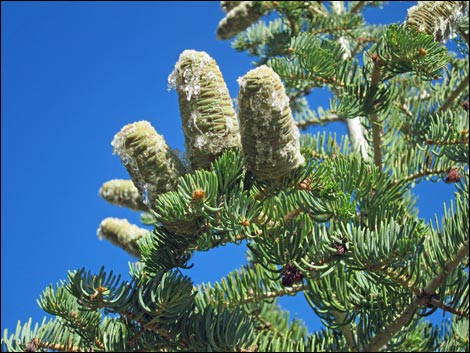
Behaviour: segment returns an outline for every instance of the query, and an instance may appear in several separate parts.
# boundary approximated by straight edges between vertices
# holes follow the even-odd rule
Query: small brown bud
[[[97,288],[97,291],[101,294],[103,294],[107,289],[106,287],[100,286]]]
[[[193,191],[192,196],[192,200],[196,202],[199,202],[203,200],[205,196],[205,191],[201,189],[197,189]]]
[[[248,227],[250,224],[249,220],[245,219],[241,221],[240,224],[245,227]]]
[[[36,351],[39,347],[40,346],[40,342],[38,338],[33,338],[27,345],[25,351],[26,352],[36,352]]]
[[[303,275],[299,269],[294,265],[290,264],[289,264],[285,266],[284,267],[281,273],[281,282],[283,286],[290,287],[294,284],[302,281],[303,279]]]
[[[311,179],[309,178],[307,178],[301,182],[299,186],[299,189],[304,190],[310,191],[311,189]]]
[[[334,242],[333,246],[336,250],[338,255],[342,255],[346,253],[347,250],[345,245],[341,243],[335,242]]]
[[[454,183],[459,182],[462,178],[462,174],[460,173],[460,169],[457,167],[452,167],[448,172],[444,180],[447,183]]]

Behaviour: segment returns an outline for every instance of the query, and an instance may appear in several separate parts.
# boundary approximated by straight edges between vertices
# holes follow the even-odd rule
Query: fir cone
[[[251,1],[241,1],[233,7],[234,4],[225,4],[225,9],[229,10],[227,14],[219,23],[217,30],[217,39],[229,39],[241,32],[260,19],[267,10],[263,6],[261,2]],[[228,1],[225,3],[235,3],[235,1],[232,2]]]
[[[177,182],[177,178],[185,172],[185,168],[175,152],[168,147],[163,137],[156,132],[149,122],[145,121],[139,121],[125,126],[115,136],[112,142],[114,149],[114,153],[119,155],[140,195],[147,205],[152,205],[156,199],[158,194],[173,190]]]
[[[468,10],[469,6],[467,1],[418,1],[418,5],[412,7],[408,10],[408,14],[405,23],[406,25],[415,27],[419,30],[434,36],[434,39],[439,42],[442,42],[456,35],[456,29],[468,16]]]
[[[148,211],[148,207],[143,203],[142,197],[132,181],[123,179],[113,179],[103,184],[99,191],[101,197],[102,197],[111,204],[126,207],[138,211]]]
[[[221,8],[225,11],[223,12],[228,12],[235,7],[239,5],[241,1],[221,1],[220,4]]]
[[[239,126],[227,87],[217,64],[207,53],[190,50],[184,50],[169,77],[169,85],[176,88],[182,120],[187,155],[194,170],[209,168],[212,162],[227,149],[234,147],[240,147]]]
[[[270,68],[264,65],[250,71],[243,77],[239,79],[240,89],[238,99],[241,140],[243,152],[246,158],[247,169],[254,175],[266,181],[277,181],[294,170],[304,162],[304,157],[300,154],[299,131],[293,119],[289,104],[289,99],[279,76]]]
[[[140,254],[139,249],[136,241],[148,233],[148,230],[139,227],[130,223],[126,219],[122,219],[109,217],[102,221],[97,231],[97,234],[100,239],[106,239],[115,245],[123,249],[128,253],[139,258]]]

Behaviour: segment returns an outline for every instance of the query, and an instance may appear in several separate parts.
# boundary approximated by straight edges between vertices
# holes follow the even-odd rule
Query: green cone
[[[299,131],[293,119],[289,104],[289,99],[279,76],[270,68],[264,65],[250,71],[239,80],[240,89],[238,98],[240,130],[243,152],[246,158],[247,169],[255,176],[266,181],[278,181],[303,163],[304,159],[300,152]]]
[[[129,173],[134,184],[137,188],[145,204],[152,206],[158,194],[173,190],[180,175],[184,174],[185,169],[175,152],[168,147],[163,137],[156,132],[149,122],[145,121],[139,121],[125,126],[115,136],[112,142],[114,149],[114,153],[118,155]]]
[[[140,257],[139,249],[136,241],[148,233],[148,230],[139,227],[130,223],[126,219],[122,219],[109,217],[102,221],[97,231],[97,234],[100,239],[106,239],[115,245],[120,247],[128,253],[136,257]]]
[[[116,205],[126,207],[138,211],[148,211],[148,207],[143,203],[142,197],[132,181],[123,179],[113,179],[103,184],[99,191],[100,196],[110,203]]]
[[[169,77],[169,85],[176,88],[182,120],[187,154],[193,169],[208,169],[212,162],[227,149],[240,146],[239,128],[232,102],[227,87],[217,64],[207,53],[191,50],[185,50],[180,56],[173,71]]]

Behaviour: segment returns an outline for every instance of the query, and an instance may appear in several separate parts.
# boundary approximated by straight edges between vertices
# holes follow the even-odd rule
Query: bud
[[[184,50],[168,79],[170,87],[176,88],[182,120],[187,155],[193,169],[209,168],[212,162],[227,149],[234,147],[240,147],[239,126],[227,87],[217,64],[207,53],[190,50]]]
[[[302,282],[303,278],[303,274],[302,273],[295,265],[291,264],[286,264],[283,268],[281,272],[281,282],[283,286],[290,287],[294,284],[297,283]]]
[[[140,256],[139,248],[136,241],[148,233],[148,230],[139,227],[130,223],[125,219],[113,218],[109,217],[102,221],[97,231],[97,234],[100,239],[106,239],[115,245],[121,248],[131,255],[139,258]]]
[[[455,183],[459,182],[462,178],[462,174],[460,172],[460,168],[456,167],[453,167],[449,169],[446,176],[444,180],[445,183]]]
[[[114,153],[118,155],[125,166],[140,194],[143,199],[145,204],[150,205],[155,201],[158,194],[173,190],[177,182],[177,178],[185,172],[185,168],[175,152],[168,147],[163,137],[156,132],[149,122],[145,121],[139,121],[125,126],[115,136],[112,142],[114,149]]]
[[[250,71],[243,77],[238,80],[240,87],[238,99],[240,129],[243,152],[246,158],[247,169],[255,176],[267,181],[277,181],[294,170],[304,162],[304,157],[300,154],[299,131],[293,119],[289,104],[289,99],[279,76],[270,68],[264,65]]]
[[[260,2],[252,1],[242,1],[235,6],[232,6],[225,17],[220,21],[217,30],[217,39],[229,39],[241,32],[260,19],[266,11],[267,9],[263,7]]]
[[[34,337],[30,342],[29,341],[26,347],[25,352],[36,352],[39,347],[40,347],[41,343],[41,342],[38,338]]]
[[[334,242],[333,245],[334,249],[335,248],[338,255],[344,255],[347,251],[347,249],[345,245],[341,243],[337,242]]]
[[[111,204],[126,207],[138,211],[148,211],[148,207],[143,203],[142,197],[137,189],[131,180],[117,179],[113,179],[103,184],[99,191],[101,197],[103,198]]]
[[[469,110],[469,101],[467,100],[465,101],[463,101],[461,105],[464,110],[467,111]]]

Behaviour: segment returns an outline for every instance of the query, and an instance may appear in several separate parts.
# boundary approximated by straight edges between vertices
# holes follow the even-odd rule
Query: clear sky
[[[215,36],[217,25],[224,15],[218,2],[26,2],[2,1],[1,8],[1,329],[15,330],[18,320],[42,321],[45,314],[35,302],[45,287],[67,278],[67,271],[84,267],[97,273],[102,265],[128,279],[128,262],[136,260],[119,248],[97,238],[96,231],[101,221],[107,217],[127,218],[138,225],[140,214],[109,204],[98,196],[98,191],[102,184],[112,178],[130,178],[118,157],[112,154],[111,140],[125,124],[140,120],[148,120],[173,148],[185,150],[176,92],[168,90],[168,78],[181,52],[186,49],[205,51],[217,61],[232,97],[238,94],[237,79],[253,67],[251,58],[232,49],[229,41],[218,41]],[[210,252],[196,254],[193,258],[194,268],[187,272],[195,284],[216,281],[229,272],[241,266],[245,260],[243,247],[226,246]],[[429,220],[435,211],[441,212],[443,202],[448,202],[455,190],[453,185],[428,183],[418,186],[420,215]],[[405,20],[406,10],[415,2],[392,2],[380,10],[366,12],[367,19],[374,23],[390,23]],[[282,305],[305,320],[311,331],[318,328],[319,321],[315,318],[302,295],[281,299]],[[345,133],[343,126],[334,125],[336,130]]]

